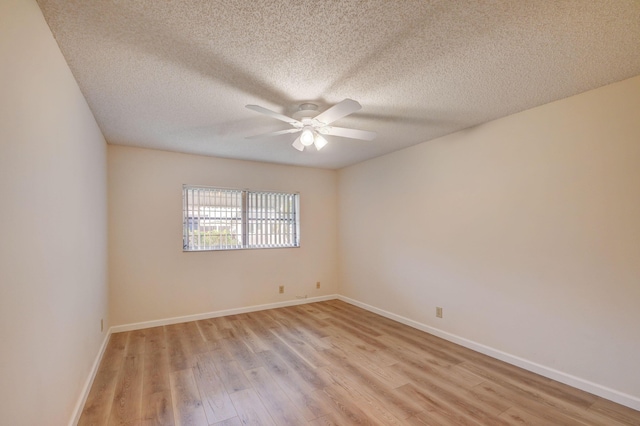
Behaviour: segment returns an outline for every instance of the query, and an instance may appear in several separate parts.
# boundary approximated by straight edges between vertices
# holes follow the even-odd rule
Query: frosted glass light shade
[[[304,129],[301,134],[300,139],[301,143],[305,146],[309,146],[313,144],[314,142],[314,135],[312,130],[308,129]]]
[[[322,149],[327,143],[327,141],[324,137],[319,134],[315,136],[315,138],[314,143],[316,148],[318,151]]]

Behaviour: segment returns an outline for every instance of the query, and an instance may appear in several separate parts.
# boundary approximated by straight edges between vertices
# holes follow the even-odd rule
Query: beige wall
[[[109,216],[110,310],[113,324],[118,325],[176,317],[292,300],[298,295],[319,296],[337,293],[337,173],[333,171],[232,160],[110,145],[108,149]],[[182,184],[299,192],[301,205],[301,248],[196,252],[182,252]],[[277,293],[278,285],[285,285],[285,295]],[[321,281],[321,290],[314,289],[316,281]]]
[[[617,391],[640,399],[638,364],[640,348],[640,77],[634,78],[527,111],[341,170],[339,176],[340,294],[384,310]],[[435,306],[444,307],[444,319],[435,319]]]
[[[2,425],[60,425],[68,422],[105,336],[100,330],[100,318],[107,318],[106,143],[35,1],[5,0],[0,3],[0,421]]]

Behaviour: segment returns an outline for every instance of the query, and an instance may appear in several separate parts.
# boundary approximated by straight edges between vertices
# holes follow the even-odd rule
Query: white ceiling
[[[180,152],[326,168],[339,168],[501,117],[640,74],[640,0],[506,0],[502,1],[316,0],[181,0],[167,1],[145,0],[38,0],[40,7],[108,142]],[[358,100],[363,110],[336,122],[336,126],[358,128],[379,133],[373,143],[328,136],[329,143],[321,152],[311,148],[301,153],[290,146],[296,135],[247,140],[247,136],[288,128],[287,124],[246,109],[245,104],[256,104],[289,115],[304,101],[316,102],[322,110],[346,98]]]

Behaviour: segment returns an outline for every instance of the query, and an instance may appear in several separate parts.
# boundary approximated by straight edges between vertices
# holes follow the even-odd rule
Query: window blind
[[[299,194],[275,192],[242,190],[183,185],[183,251],[224,250],[249,248],[299,247]]]

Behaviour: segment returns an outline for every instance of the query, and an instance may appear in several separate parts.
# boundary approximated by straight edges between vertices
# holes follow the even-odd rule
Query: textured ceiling
[[[40,7],[108,142],[181,152],[327,168],[338,168],[429,140],[468,127],[640,74],[640,0],[507,0],[503,1],[277,0],[250,1],[236,0],[110,0],[38,0]],[[246,109],[245,104],[257,104],[289,116],[302,101],[312,101],[324,109],[348,97],[360,102],[364,109],[334,124],[378,132],[377,140],[370,142],[333,137],[321,152],[311,148],[300,153],[290,146],[296,135],[248,140],[244,137],[288,128],[287,124]]]

